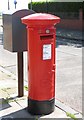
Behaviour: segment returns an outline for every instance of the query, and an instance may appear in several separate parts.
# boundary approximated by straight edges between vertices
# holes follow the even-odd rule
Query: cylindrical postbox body
[[[60,18],[49,14],[45,14],[37,13],[36,14],[30,15],[26,17],[22,18],[22,22],[26,24],[27,24],[28,38],[28,87],[29,89],[28,94],[29,92],[28,99],[28,110],[33,114],[48,114],[54,111],[55,95],[55,47],[56,43],[55,45],[56,36],[55,38],[56,32],[56,28],[55,30],[54,25],[60,21]]]

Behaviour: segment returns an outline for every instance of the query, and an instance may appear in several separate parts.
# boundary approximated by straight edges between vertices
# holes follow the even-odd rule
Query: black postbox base
[[[30,100],[32,99],[28,98],[28,112],[29,112],[34,115],[45,115],[49,114],[53,112],[55,107],[55,98],[50,100],[44,101]]]

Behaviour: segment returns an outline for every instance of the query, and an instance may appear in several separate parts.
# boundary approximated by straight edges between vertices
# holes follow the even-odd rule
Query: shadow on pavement
[[[57,28],[56,33],[57,38],[58,36],[61,37],[68,39],[75,40],[79,40],[77,41],[82,40],[84,40],[83,36],[84,32],[83,32],[81,27],[81,30],[75,30],[77,29],[73,30],[75,29],[69,29]]]
[[[0,45],[3,45],[3,35],[4,34],[0,33]]]
[[[22,109],[18,111],[14,112],[4,116],[2,116],[2,120],[13,120],[11,119],[16,120],[20,120],[18,119],[23,120],[38,120],[38,118],[42,117],[40,116],[32,115],[28,112],[27,108],[23,108],[25,109]]]
[[[60,46],[61,45],[69,46],[73,46],[79,48],[83,47],[83,41],[81,39],[80,41],[74,40],[66,39],[59,37],[57,37],[56,40],[56,48]]]
[[[0,111],[8,108],[11,107],[8,102],[7,99],[2,98],[1,100],[0,98]]]

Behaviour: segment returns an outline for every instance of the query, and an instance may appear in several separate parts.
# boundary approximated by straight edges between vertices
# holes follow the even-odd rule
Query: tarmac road
[[[57,50],[57,54],[56,58],[57,56],[56,62],[57,62],[56,66],[57,64],[56,77],[56,98],[68,105],[80,112],[82,113],[82,48],[81,44],[72,44],[71,46],[69,42],[64,42],[66,43],[62,42],[62,40],[58,38],[57,38],[58,44],[56,50]]]

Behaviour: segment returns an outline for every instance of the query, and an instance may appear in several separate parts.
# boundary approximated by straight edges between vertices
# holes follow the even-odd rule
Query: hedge
[[[83,3],[81,2],[32,2],[32,9],[36,11],[37,12],[78,12],[80,8],[81,9],[83,7]],[[31,3],[28,4],[29,9],[30,9]]]

